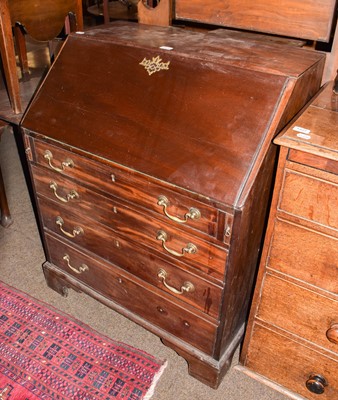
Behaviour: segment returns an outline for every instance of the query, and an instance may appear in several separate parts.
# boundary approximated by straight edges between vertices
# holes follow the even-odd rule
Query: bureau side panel
[[[239,211],[235,217],[235,225],[233,229],[232,241],[228,259],[228,266],[226,270],[225,285],[224,295],[221,314],[221,322],[218,340],[218,346],[216,349],[216,358],[221,358],[236,335],[245,324],[248,314],[248,310],[251,300],[254,281],[259,260],[260,250],[262,245],[263,233],[266,226],[268,210],[268,206],[271,199],[272,182],[275,169],[276,151],[278,147],[271,145],[253,186],[248,196],[245,204],[243,210]]]

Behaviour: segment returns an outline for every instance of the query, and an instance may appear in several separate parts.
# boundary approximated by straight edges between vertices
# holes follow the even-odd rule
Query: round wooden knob
[[[327,382],[324,377],[323,377],[320,375],[311,375],[307,381],[306,382],[306,386],[309,391],[316,394],[320,394],[324,393],[325,389],[325,386],[327,386]]]
[[[326,333],[327,339],[331,342],[335,344],[338,344],[338,323],[337,323],[335,324],[334,324],[328,329]]]

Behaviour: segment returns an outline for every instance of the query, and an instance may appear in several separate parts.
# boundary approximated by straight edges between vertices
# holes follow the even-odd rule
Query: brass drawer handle
[[[74,267],[70,265],[70,256],[67,254],[66,253],[63,257],[63,261],[64,259],[67,263],[67,266],[74,272],[78,274],[80,274],[89,270],[89,267],[85,264],[81,264],[81,266],[77,269]]]
[[[331,342],[335,344],[338,344],[338,323],[335,323],[327,330],[326,335],[327,339]]]
[[[66,203],[70,201],[71,200],[80,198],[79,197],[79,195],[74,189],[69,192],[66,196],[65,198],[57,194],[57,190],[58,186],[56,182],[52,181],[51,181],[49,185],[49,188],[52,189],[53,192],[55,197],[59,200]]]
[[[165,243],[167,239],[167,234],[165,231],[161,230],[157,233],[156,239],[162,241],[162,247],[169,253],[177,257],[181,257],[185,255],[185,253],[192,254],[196,254],[198,249],[196,248],[198,247],[191,243],[187,243],[186,247],[182,248],[182,249],[181,253],[175,251],[168,248]]]
[[[196,208],[190,208],[188,212],[184,215],[184,219],[179,218],[171,215],[168,213],[167,209],[169,205],[169,201],[165,196],[161,195],[159,195],[157,203],[158,205],[163,207],[163,211],[164,213],[169,219],[181,224],[185,223],[190,219],[195,220],[200,219],[201,215],[200,211]]]
[[[63,172],[67,167],[72,168],[74,167],[74,163],[73,160],[69,159],[67,159],[61,163],[61,168],[56,167],[52,165],[53,154],[52,153],[50,150],[46,150],[44,154],[44,158],[48,161],[49,166],[55,171],[59,172]]]
[[[77,236],[78,235],[84,234],[84,232],[83,228],[79,227],[75,227],[71,233],[68,232],[63,229],[64,220],[59,216],[57,216],[56,219],[56,225],[58,225],[61,232],[68,237],[73,238]]]
[[[177,289],[169,285],[166,281],[167,275],[168,275],[166,271],[163,269],[159,269],[157,275],[160,279],[165,287],[172,292],[176,294],[184,294],[185,292],[190,293],[194,292],[195,288],[193,284],[190,282],[186,282],[182,285],[180,290]]]

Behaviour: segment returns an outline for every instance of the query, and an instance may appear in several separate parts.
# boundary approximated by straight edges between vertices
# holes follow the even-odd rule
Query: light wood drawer
[[[270,268],[275,269],[289,275],[336,294],[338,294],[338,282],[337,278],[338,266],[338,239],[334,237],[319,233],[296,224],[283,220],[277,219],[275,222],[274,233],[272,238],[268,264]]]
[[[300,337],[326,349],[333,352],[338,356],[338,296],[332,297],[325,296],[299,286],[295,283],[285,280],[270,274],[266,274],[260,304],[257,315],[257,318],[261,319],[271,324],[282,328]],[[334,343],[328,340],[327,333],[330,337],[336,331],[337,342]]]
[[[331,400],[338,399],[338,357],[329,357],[318,351],[318,349],[306,342],[298,342],[285,335],[278,334],[274,330],[265,328],[256,323],[254,326],[249,351],[246,357],[246,366],[250,369],[285,387],[294,392],[310,400]],[[319,375],[324,377],[327,383],[323,394],[314,394],[307,389],[306,383],[312,375],[316,376]]]
[[[191,229],[202,232],[210,236],[216,236],[217,232],[217,225],[218,213],[217,209],[210,207],[205,204],[178,193],[175,187],[172,192],[168,184],[158,182],[151,178],[142,176],[134,171],[112,164],[106,164],[97,162],[66,150],[38,140],[34,140],[34,146],[35,150],[34,157],[36,163],[56,173],[61,176],[67,176],[79,180],[83,184],[88,185],[97,189],[118,197],[133,204],[146,208],[164,216],[170,222],[185,229]],[[198,215],[200,216],[194,219],[187,217],[186,222],[180,223],[169,217],[172,216],[185,221],[185,214]],[[227,221],[228,234],[225,241],[230,241],[232,218],[230,215]],[[164,213],[164,206],[159,204],[158,205],[160,196],[164,203],[163,197],[167,199],[168,205],[166,208],[166,212],[169,216]],[[66,165],[71,159],[72,163],[72,167],[68,167],[60,168],[65,161]],[[45,158],[47,151],[50,155],[50,159]],[[55,168],[61,169],[61,171],[55,171]]]
[[[191,344],[207,354],[212,354],[217,326],[211,319],[203,318],[203,313],[195,313],[183,306],[184,304],[173,301],[161,294],[161,290],[157,289],[139,281],[134,281],[133,277],[112,265],[94,259],[62,242],[54,239],[50,236],[46,235],[48,247],[51,254],[51,261],[55,265],[93,289],[134,313],[144,318],[153,324]],[[78,273],[72,271],[68,266],[68,262],[71,266],[79,271],[82,265],[82,272]],[[69,261],[62,260],[66,253],[69,257]]]
[[[110,246],[112,255],[109,258],[111,262],[128,272],[136,276],[163,291],[177,300],[190,305],[200,311],[215,319],[215,321],[219,319],[219,309],[220,299],[222,291],[221,287],[202,279],[197,276],[179,268],[145,251],[120,237],[116,236],[111,238]],[[76,259],[77,255],[73,256],[71,247],[67,250],[65,242],[47,234],[46,235],[46,243],[48,247],[49,260],[56,265],[60,266],[76,277],[77,273],[68,267],[68,262],[63,258],[67,253],[79,265]],[[194,290],[180,294],[175,293],[164,286],[163,279],[158,276],[161,269],[167,273],[166,283],[179,290],[187,281],[193,285]]]
[[[334,160],[305,152],[293,149],[289,149],[288,160],[295,162],[321,170],[330,172],[338,176],[338,161]]]
[[[278,207],[279,209],[308,221],[311,221],[336,230],[338,229],[338,215],[337,211],[338,201],[338,184],[313,177],[287,169],[285,171],[282,189]]]
[[[39,198],[40,210],[45,227],[65,238],[69,238],[75,243],[109,260],[112,256],[110,250],[110,238],[114,233],[156,252],[170,262],[179,264],[183,263],[189,265],[195,269],[196,273],[202,272],[222,281],[224,277],[225,266],[227,255],[225,250],[201,239],[176,230],[142,214],[136,213],[132,210],[125,207],[119,208],[117,213],[112,212],[106,217],[110,219],[110,229],[86,217],[85,213],[77,213],[76,205],[64,205]],[[183,252],[183,248],[188,248],[190,244],[196,247],[196,253]],[[166,233],[167,239],[164,244],[158,237],[161,231]],[[79,227],[82,233],[74,235],[73,230]],[[172,249],[178,253],[173,255],[169,253]],[[168,248],[165,250],[163,244]]]

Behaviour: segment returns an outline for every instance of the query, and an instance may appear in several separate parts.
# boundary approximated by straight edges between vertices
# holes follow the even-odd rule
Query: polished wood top
[[[329,82],[309,105],[293,121],[275,140],[276,144],[299,150],[330,159],[338,160],[338,94],[333,92],[333,82]]]

